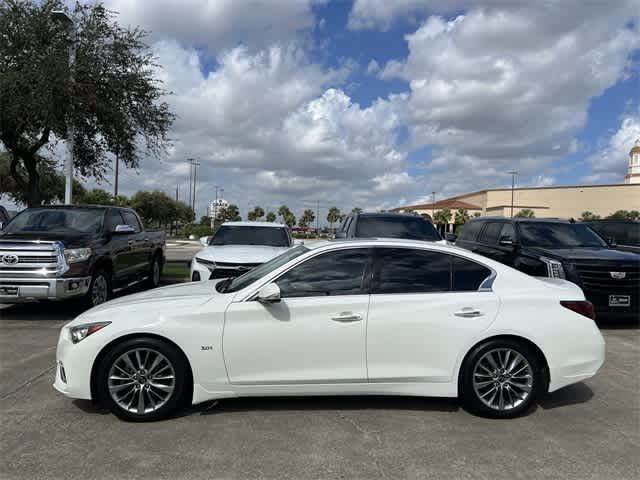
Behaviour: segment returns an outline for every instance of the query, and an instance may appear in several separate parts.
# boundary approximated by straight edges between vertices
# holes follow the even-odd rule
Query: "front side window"
[[[486,244],[497,244],[499,236],[503,226],[503,222],[489,222],[485,228],[480,235],[479,241]]]
[[[515,230],[513,226],[510,222],[506,222],[503,226],[500,233],[499,240],[509,240],[513,242],[515,242],[516,238],[515,237]]]
[[[282,298],[346,295],[353,295],[367,293],[363,289],[365,273],[370,257],[370,250],[365,248],[340,250],[324,253],[314,257],[295,267],[278,278],[276,282],[280,289]]]
[[[124,225],[125,223],[119,210],[115,209],[111,209],[109,214],[110,222],[110,228],[113,232],[118,225]]]
[[[375,238],[399,238],[430,241],[436,241],[441,240],[440,236],[433,225],[425,219],[417,216],[413,218],[409,216],[387,217],[365,216],[359,216],[356,226],[356,237]]]
[[[136,233],[140,233],[142,229],[139,221],[137,217],[134,213],[130,211],[124,210],[122,214],[125,220],[128,225],[134,228],[135,232]]]
[[[461,240],[470,241],[475,241],[476,238],[484,222],[480,221],[472,221],[465,224],[463,229],[458,238]]]
[[[278,247],[286,247],[290,246],[290,239],[286,228],[265,227],[251,226],[242,226],[222,225],[211,239],[209,244],[214,246],[231,245],[258,245]]]
[[[583,224],[534,222],[521,222],[519,225],[519,234],[520,242],[523,246],[549,248],[598,247],[605,247],[607,246],[601,237],[587,226]]]
[[[441,292],[450,290],[451,275],[450,256],[439,252],[402,248],[382,248],[376,250],[377,259],[374,274],[373,288],[372,293],[381,293],[385,294],[398,293],[408,293]]]

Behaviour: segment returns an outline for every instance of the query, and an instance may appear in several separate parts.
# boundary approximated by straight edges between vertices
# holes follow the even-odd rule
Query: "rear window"
[[[278,247],[289,247],[289,238],[286,228],[243,226],[222,225],[210,241],[210,245],[258,245]]]
[[[356,233],[356,237],[370,237],[399,238],[419,240],[434,241],[441,240],[440,236],[432,224],[420,216],[415,218],[402,216],[394,217],[374,217],[360,216],[357,222]]]

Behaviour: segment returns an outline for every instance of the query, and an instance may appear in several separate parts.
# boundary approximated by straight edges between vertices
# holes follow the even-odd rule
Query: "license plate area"
[[[0,286],[0,295],[7,296],[18,296],[19,290],[19,288],[17,287],[4,286]]]
[[[609,300],[608,305],[611,307],[629,307],[631,304],[631,295],[609,295]]]

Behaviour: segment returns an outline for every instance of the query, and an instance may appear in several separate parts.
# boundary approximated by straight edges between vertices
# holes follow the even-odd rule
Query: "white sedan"
[[[117,299],[89,310],[62,328],[58,342],[55,388],[69,397],[99,400],[124,419],[139,421],[161,419],[185,402],[196,404],[211,399],[246,396],[390,394],[397,395],[460,397],[469,410],[491,417],[514,417],[529,409],[539,396],[593,376],[604,362],[605,343],[593,319],[593,308],[576,285],[562,280],[538,279],[459,248],[418,241],[376,239],[326,242],[292,249],[240,277],[166,287]]]

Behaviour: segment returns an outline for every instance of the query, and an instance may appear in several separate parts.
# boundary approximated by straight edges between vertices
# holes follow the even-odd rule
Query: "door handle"
[[[472,307],[465,307],[460,310],[454,313],[454,315],[465,318],[470,318],[482,316],[483,314],[481,311]]]
[[[128,240],[128,245],[131,245],[135,242],[133,240]]]
[[[361,315],[350,312],[342,312],[330,318],[334,321],[346,323],[351,322],[355,322],[363,320]]]

